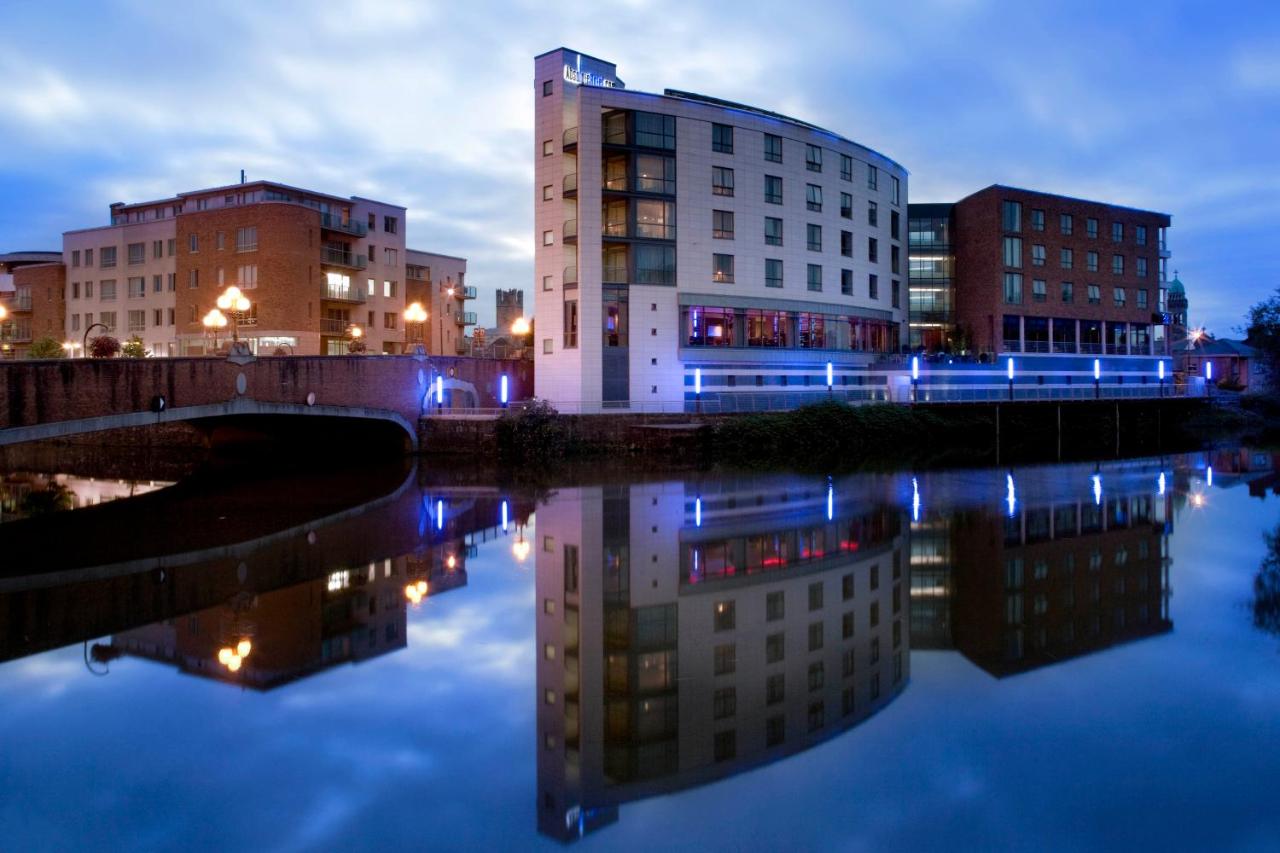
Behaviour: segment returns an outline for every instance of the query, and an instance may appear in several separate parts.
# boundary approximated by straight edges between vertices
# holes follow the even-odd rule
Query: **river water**
[[[178,483],[11,471],[4,476],[0,551],[9,554],[0,588],[0,850],[457,849],[577,846],[605,849],[1277,849],[1280,762],[1280,558],[1268,537],[1280,524],[1278,456],[1240,448],[1204,454],[1057,466],[823,477],[765,474],[603,475],[530,488],[405,467],[358,472],[205,472]]]

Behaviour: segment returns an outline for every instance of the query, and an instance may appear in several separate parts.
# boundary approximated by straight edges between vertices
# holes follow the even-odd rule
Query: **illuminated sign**
[[[614,88],[618,87],[617,81],[595,72],[575,68],[565,63],[563,70],[564,81],[578,85]]]

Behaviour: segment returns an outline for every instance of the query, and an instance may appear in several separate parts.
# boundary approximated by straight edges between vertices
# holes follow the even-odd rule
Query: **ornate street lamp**
[[[410,328],[411,324],[419,326],[419,334],[422,335],[425,329],[425,324],[429,315],[420,302],[415,301],[406,307],[404,312],[406,344],[407,349],[411,339]]]
[[[233,342],[238,342],[238,323],[242,316],[250,310],[251,302],[241,291],[238,287],[233,285],[229,287],[216,299],[216,306],[219,311],[230,314],[232,322],[233,334]]]
[[[227,318],[219,309],[215,308],[202,317],[202,324],[206,330],[206,334],[212,334],[213,340],[213,348],[216,352],[218,348],[218,342],[217,333],[219,329],[225,328],[228,322]]]

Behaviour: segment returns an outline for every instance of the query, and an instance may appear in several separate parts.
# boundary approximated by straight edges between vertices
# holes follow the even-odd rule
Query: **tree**
[[[91,339],[89,343],[89,355],[93,358],[109,358],[114,357],[120,353],[121,347],[119,340],[109,335],[100,335]]]
[[[28,357],[35,359],[51,359],[62,358],[65,353],[61,343],[51,336],[46,336],[34,340],[28,349]]]
[[[1280,526],[1273,531],[1263,535],[1267,548],[1267,553],[1259,567],[1254,583],[1254,597],[1252,605],[1254,627],[1272,634],[1280,634]]]
[[[1270,376],[1275,377],[1280,375],[1275,369],[1280,366],[1280,287],[1271,296],[1251,306],[1247,314],[1246,343],[1259,351]]]
[[[367,353],[367,346],[362,338],[353,338],[348,344],[348,353],[355,355]]]
[[[127,341],[126,341],[121,349],[121,353],[124,357],[133,358],[145,358],[150,354],[146,349],[143,342],[138,336],[134,335]]]

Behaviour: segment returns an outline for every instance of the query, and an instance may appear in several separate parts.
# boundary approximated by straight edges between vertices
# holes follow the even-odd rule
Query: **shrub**
[[[363,354],[367,352],[367,345],[363,339],[359,338],[354,338],[348,345],[348,353],[354,355]]]
[[[562,457],[570,450],[571,434],[568,425],[548,401],[534,399],[521,409],[504,411],[495,428],[499,454],[510,461],[546,460]]]
[[[123,344],[121,349],[121,353],[124,357],[133,358],[145,358],[150,354],[146,349],[142,340],[135,335]]]
[[[121,345],[118,339],[108,335],[100,335],[91,339],[89,343],[89,355],[93,358],[109,358],[114,357],[120,353],[121,349]]]
[[[35,359],[51,359],[62,358],[65,353],[61,343],[52,337],[46,336],[33,341],[28,350],[28,357]]]

